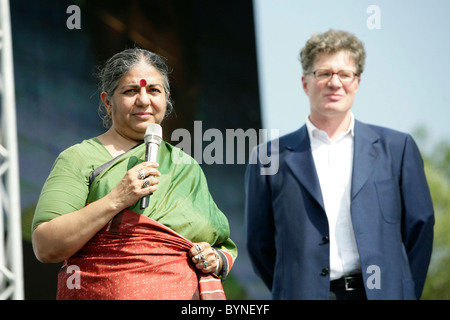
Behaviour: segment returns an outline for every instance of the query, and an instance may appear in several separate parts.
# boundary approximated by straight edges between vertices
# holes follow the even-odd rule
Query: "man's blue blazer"
[[[354,153],[351,194],[351,217],[360,258],[362,274],[368,299],[417,299],[421,296],[431,256],[433,236],[434,212],[420,152],[410,135],[392,130],[355,121],[354,136]],[[318,178],[313,160],[308,133],[305,125],[298,130],[254,149],[245,175],[246,187],[246,230],[247,246],[254,269],[271,291],[274,299],[329,299],[329,261],[328,222],[324,207]],[[271,174],[262,174],[270,165],[272,170]]]

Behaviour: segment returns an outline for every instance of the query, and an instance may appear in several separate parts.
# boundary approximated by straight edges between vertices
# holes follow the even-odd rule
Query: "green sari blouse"
[[[229,237],[230,233],[228,219],[218,208],[210,194],[204,174],[200,166],[189,156],[179,149],[163,141],[158,151],[158,161],[160,174],[158,188],[151,196],[149,206],[144,209],[140,209],[140,201],[127,209],[144,215],[168,227],[193,242],[199,242],[204,241],[217,248],[226,251],[236,258],[237,254],[237,247]],[[145,157],[145,145],[141,144],[122,155],[113,161],[91,181],[89,177],[95,169],[112,160],[112,156],[97,138],[92,138],[75,145],[65,150],[58,156],[44,185],[37,205],[32,226],[33,230],[40,224],[67,213],[76,211],[108,194],[118,183],[129,169],[142,162]]]

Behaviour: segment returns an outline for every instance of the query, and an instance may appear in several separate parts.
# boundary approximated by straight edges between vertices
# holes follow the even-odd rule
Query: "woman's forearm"
[[[103,227],[119,212],[135,203],[145,195],[153,193],[158,188],[158,181],[157,177],[161,175],[157,168],[159,164],[151,162],[144,162],[129,170],[115,188],[104,197],[88,205],[77,211],[62,215],[50,221],[41,224],[34,230],[32,238],[34,252],[39,261],[44,262],[60,262],[70,257],[79,250]],[[147,178],[151,182],[149,187],[143,188],[141,179],[138,179],[138,171],[144,170],[145,176],[152,176]]]
[[[77,211],[62,215],[50,221],[42,223],[34,230],[32,238],[34,252],[38,260],[45,263],[58,262],[62,261],[70,257],[80,249],[103,227],[120,211],[112,205],[112,202],[108,201],[108,196],[96,201]]]

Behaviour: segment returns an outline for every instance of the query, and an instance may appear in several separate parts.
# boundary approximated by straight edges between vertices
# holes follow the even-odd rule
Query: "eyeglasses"
[[[354,72],[350,70],[341,70],[337,72],[334,72],[330,70],[326,69],[318,69],[318,70],[311,72],[306,73],[305,75],[313,74],[316,80],[319,81],[329,81],[335,73],[336,74],[337,74],[341,82],[347,84],[352,82],[358,75]]]

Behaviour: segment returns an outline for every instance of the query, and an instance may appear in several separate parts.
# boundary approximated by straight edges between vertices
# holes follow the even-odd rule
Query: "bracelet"
[[[220,263],[219,255],[216,249],[213,248],[214,252],[216,256],[216,260],[217,264],[215,271],[215,274],[218,275]]]

